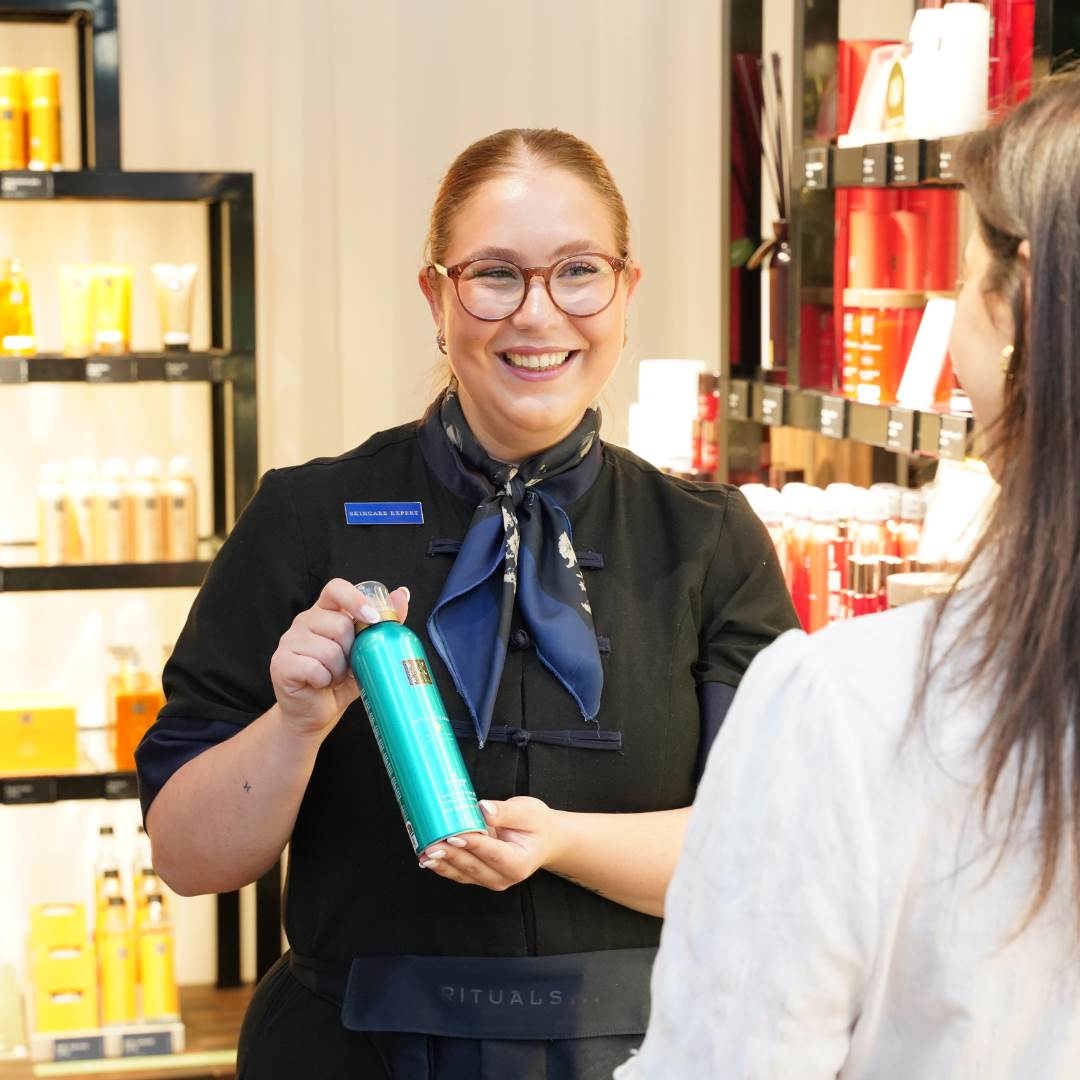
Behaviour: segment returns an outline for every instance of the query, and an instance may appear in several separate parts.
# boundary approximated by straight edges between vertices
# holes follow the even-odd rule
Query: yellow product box
[[[76,724],[76,709],[69,699],[53,694],[21,694],[17,695],[0,695],[0,772],[19,774],[42,772],[74,771],[78,764]]]
[[[31,981],[38,992],[82,991],[95,988],[97,980],[96,954],[89,942],[81,946],[57,946],[36,948],[31,955]]]
[[[32,956],[36,950],[61,947],[78,948],[85,946],[87,939],[87,928],[85,908],[81,903],[45,903],[31,906],[31,925],[29,946]]]
[[[82,1031],[99,1028],[97,988],[93,985],[83,990],[45,991],[36,988],[34,995],[34,1030],[38,1032],[53,1032]]]

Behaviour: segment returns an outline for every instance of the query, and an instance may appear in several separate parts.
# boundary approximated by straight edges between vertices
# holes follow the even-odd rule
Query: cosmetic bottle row
[[[62,347],[64,355],[75,357],[124,354],[131,351],[132,293],[133,271],[130,266],[97,264],[67,264],[59,266],[59,279]],[[164,350],[187,350],[190,346],[196,265],[159,263],[151,266]],[[31,356],[37,351],[30,288],[18,259],[0,260],[0,355]]]
[[[0,170],[58,170],[63,167],[62,158],[59,73],[55,69],[38,67],[23,71],[8,67],[0,67]]]
[[[847,484],[831,484],[825,490],[800,483],[790,483],[780,491],[758,484],[746,484],[741,489],[771,535],[802,627],[810,633],[836,621],[884,610],[888,577],[892,574],[926,569],[919,560],[919,551],[927,502],[924,492],[881,483],[866,489]]]
[[[92,931],[87,932],[86,909],[80,903],[51,903],[32,907],[28,954],[32,1030],[37,1033],[77,1032],[88,1033],[100,1028],[175,1022],[179,1017],[172,928],[169,919],[165,889],[153,868],[148,837],[140,826],[131,867],[122,866],[112,825],[100,827],[94,873]]]
[[[42,465],[38,493],[38,553],[41,564],[193,561],[197,554],[197,491],[188,458],[174,457],[164,472],[159,458],[139,457],[132,472],[124,458],[106,458],[99,468],[94,459],[78,458],[69,464],[53,462]]]

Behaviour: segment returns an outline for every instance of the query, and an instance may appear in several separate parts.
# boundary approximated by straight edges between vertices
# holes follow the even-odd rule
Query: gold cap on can
[[[392,621],[401,622],[400,618],[390,599],[389,590],[381,582],[370,580],[355,584],[355,587],[378,613],[381,621]]]

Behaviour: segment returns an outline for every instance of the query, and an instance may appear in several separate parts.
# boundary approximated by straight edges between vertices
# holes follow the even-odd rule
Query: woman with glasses
[[[261,982],[245,1024],[238,1063],[241,1077],[374,1077],[490,1080],[604,1077],[641,1038],[648,1012],[648,981],[668,885],[695,790],[698,766],[752,657],[796,621],[767,535],[736,490],[677,481],[600,438],[596,400],[620,361],[627,309],[642,274],[630,254],[626,209],[607,167],[588,145],[559,131],[510,130],[466,148],[446,174],[432,212],[428,264],[418,277],[452,375],[422,421],[382,432],[343,456],[269,473],[213,565],[164,676],[168,702],[137,755],[148,827],[161,876],[184,894],[233,889],[258,877],[290,845],[285,924],[292,950]],[[357,627],[377,617],[349,582],[373,578],[403,585],[392,594],[398,610],[422,636],[490,829],[413,852],[346,661]],[[412,504],[404,523],[348,524],[341,510],[357,502],[369,522],[382,503]]]
[[[650,1029],[639,1054],[616,1073],[620,1080],[732,1077],[778,1080],[1072,1080],[1080,1075],[1080,779],[1080,184],[1080,71],[1049,83],[1002,122],[967,139],[958,157],[960,173],[977,212],[978,228],[968,246],[949,353],[992,445],[987,459],[1001,486],[991,521],[957,591],[943,602],[917,604],[806,636],[793,632],[762,654],[748,673],[708,764],[671,891],[654,980]]]

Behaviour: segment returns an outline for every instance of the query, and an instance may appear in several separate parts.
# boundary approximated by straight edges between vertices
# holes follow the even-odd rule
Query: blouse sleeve
[[[793,632],[762,654],[747,673],[710,759],[695,803],[685,843],[668,895],[661,946],[652,979],[652,1014],[642,1050],[615,1073],[618,1080],[650,1080],[676,1076],[723,1076],[777,1080],[834,1080],[848,1055],[851,1028],[857,1018],[878,935],[879,870],[872,828],[871,773],[843,701],[815,661],[810,638]]]
[[[296,614],[310,606],[319,588],[309,580],[298,518],[292,506],[284,473],[271,471],[265,477],[213,562],[192,607],[163,675],[166,703],[135,753],[143,815],[175,771],[201,752],[225,740],[270,708],[275,699],[268,665],[281,637]]]

